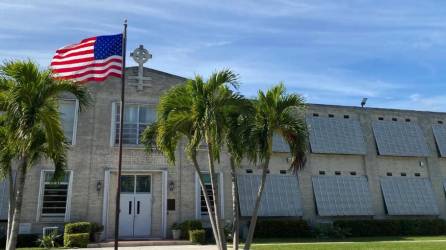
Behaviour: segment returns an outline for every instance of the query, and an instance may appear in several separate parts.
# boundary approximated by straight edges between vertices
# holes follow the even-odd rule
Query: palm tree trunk
[[[264,164],[262,170],[262,175],[260,184],[259,189],[258,191],[255,205],[250,222],[250,224],[246,241],[244,247],[245,250],[249,250],[252,243],[253,238],[256,224],[257,220],[257,216],[260,205],[262,195],[264,190],[266,179],[267,171],[269,163],[269,156],[266,156]]]
[[[6,250],[15,250],[16,246],[19,226],[22,206],[23,196],[24,187],[26,178],[26,170],[27,162],[26,157],[23,157],[19,166],[16,183],[16,190],[17,188],[15,199],[15,204],[12,223],[9,238],[8,245],[6,246]]]
[[[238,250],[239,246],[239,198],[238,193],[237,178],[234,160],[232,156],[230,160],[231,169],[232,187],[233,209],[233,226],[232,230],[233,242],[233,248],[234,250]]]
[[[214,237],[216,241],[216,243],[219,249],[220,249],[221,243],[219,237],[218,239],[218,234],[217,227],[215,222],[215,218],[212,214],[212,206],[208,195],[205,187],[204,182],[203,174],[202,174],[195,155],[191,157],[193,162],[196,173],[198,174],[200,186],[204,196],[207,209],[209,213],[209,217]]]
[[[215,171],[213,155],[213,147],[211,143],[208,143],[208,147],[209,169],[212,188],[212,192],[214,199],[214,211],[217,230],[218,235],[221,243],[221,248],[222,250],[226,250],[227,249],[225,236],[224,233],[224,229],[221,224],[219,201],[218,193],[218,189],[215,178]]]
[[[15,195],[15,188],[13,175],[11,167],[10,166],[8,173],[8,181],[9,197],[8,212],[8,216],[6,240],[6,245],[8,244],[10,236],[11,228],[12,224],[14,207]]]

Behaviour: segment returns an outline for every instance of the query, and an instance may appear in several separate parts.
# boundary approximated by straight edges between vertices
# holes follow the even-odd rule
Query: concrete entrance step
[[[120,240],[119,242],[119,246],[122,247],[128,247],[149,246],[166,246],[185,245],[190,245],[191,243],[190,241],[184,240]],[[88,244],[88,248],[94,248],[113,247],[114,245],[114,241],[105,241],[107,242],[94,243]]]

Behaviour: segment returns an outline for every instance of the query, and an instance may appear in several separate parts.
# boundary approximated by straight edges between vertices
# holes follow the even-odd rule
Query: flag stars
[[[109,57],[112,56],[121,56],[122,54],[122,34],[118,34],[120,35],[102,36],[98,36],[95,43],[94,50],[94,55],[96,60],[104,59]]]

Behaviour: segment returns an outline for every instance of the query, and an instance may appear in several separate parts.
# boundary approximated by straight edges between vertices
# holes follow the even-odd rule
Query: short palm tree
[[[145,131],[143,138],[143,142],[150,147],[152,142],[155,141],[157,148],[161,150],[167,157],[172,164],[175,159],[175,152],[177,144],[182,137],[187,137],[186,152],[193,163],[196,171],[199,177],[200,184],[204,195],[213,231],[217,244],[220,249],[226,249],[226,241],[223,227],[220,215],[221,214],[217,190],[215,166],[215,162],[220,160],[220,153],[223,145],[226,128],[225,123],[225,118],[227,113],[238,109],[239,103],[243,98],[235,92],[230,89],[230,87],[237,87],[236,81],[237,77],[234,73],[229,70],[223,70],[212,74],[205,82],[202,77],[197,75],[194,79],[189,80],[184,84],[173,88],[166,92],[160,99],[157,112],[157,121]],[[208,151],[208,166],[212,189],[213,204],[210,204],[209,196],[207,197],[202,174],[196,157],[197,149],[203,142],[207,145]]]
[[[249,249],[252,242],[262,195],[264,190],[267,172],[272,152],[272,147],[273,135],[277,135],[283,137],[290,149],[292,160],[291,167],[295,172],[304,167],[305,163],[307,146],[307,131],[303,115],[300,113],[305,107],[303,98],[296,94],[287,94],[283,84],[279,84],[265,92],[259,91],[258,96],[254,103],[256,111],[255,125],[252,132],[252,140],[256,141],[257,145],[257,155],[262,163],[262,176],[251,219],[247,237],[245,244],[244,249]]]
[[[78,99],[81,109],[89,102],[89,95],[85,87],[69,81],[53,79],[49,70],[40,70],[36,64],[29,60],[27,61],[9,61],[0,66],[0,110],[6,122],[2,125],[6,132],[9,143],[14,144],[13,153],[14,158],[12,162],[17,168],[14,196],[10,205],[13,209],[11,217],[7,220],[11,221],[10,232],[8,232],[6,249],[10,250],[15,248],[19,226],[25,181],[28,169],[41,159],[46,158],[53,162],[55,168],[54,179],[59,178],[63,176],[66,165],[66,155],[67,145],[61,124],[58,102],[61,94],[70,93]]]

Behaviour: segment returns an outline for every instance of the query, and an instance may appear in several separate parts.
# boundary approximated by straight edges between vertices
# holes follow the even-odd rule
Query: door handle
[[[129,201],[129,216],[131,214],[132,206],[132,201]]]
[[[140,214],[140,201],[137,201],[137,214]]]

